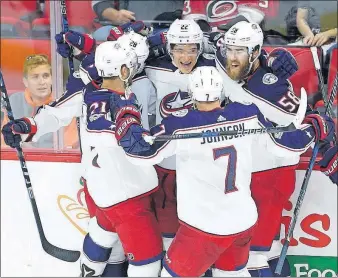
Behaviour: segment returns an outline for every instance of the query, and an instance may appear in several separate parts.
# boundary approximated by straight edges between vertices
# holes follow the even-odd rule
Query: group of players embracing
[[[333,182],[337,183],[336,145],[332,144],[335,136],[334,123],[331,118],[306,107],[306,100],[297,98],[288,79],[298,68],[294,58],[287,50],[278,48],[268,54],[263,49],[263,32],[258,24],[245,20],[234,23],[226,33],[215,32],[205,36],[196,21],[176,19],[165,33],[152,34],[140,21],[112,28],[106,42],[99,44],[88,35],[72,31],[58,34],[56,38],[59,53],[67,59],[72,54],[81,61],[79,71],[69,77],[65,93],[57,100],[40,108],[34,117],[17,119],[5,125],[2,131],[6,143],[12,147],[31,140],[36,141],[43,135],[68,125],[75,116],[80,120],[84,191],[90,218],[88,232],[84,239],[80,263],[82,276],[137,277],[195,277],[199,276],[220,277],[255,277],[272,276],[281,250],[279,235],[283,208],[295,189],[295,172],[301,155],[317,140],[321,142],[319,167]],[[289,125],[298,121],[298,127],[291,132],[246,134],[242,131]],[[158,46],[165,50],[165,55],[149,59],[149,52],[158,53]],[[290,268],[286,260],[281,276],[290,276]],[[212,136],[217,131],[234,131],[232,135]],[[204,135],[189,139],[189,133],[200,133]],[[177,139],[179,134],[188,139]]]

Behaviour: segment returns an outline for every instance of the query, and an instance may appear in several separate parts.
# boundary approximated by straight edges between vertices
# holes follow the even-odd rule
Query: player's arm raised
[[[128,100],[122,100],[119,96],[113,95],[110,100],[110,106],[111,112],[114,116],[116,124],[115,136],[118,143],[124,150],[132,163],[142,165],[153,165],[159,163],[165,158],[175,154],[176,146],[176,141],[154,142],[156,143],[145,141],[145,136],[150,135],[156,136],[162,134],[168,134],[165,129],[166,124],[164,122],[167,120],[163,120],[161,125],[158,125],[154,127],[149,131],[143,128],[140,117],[141,117],[137,101],[133,93]]]

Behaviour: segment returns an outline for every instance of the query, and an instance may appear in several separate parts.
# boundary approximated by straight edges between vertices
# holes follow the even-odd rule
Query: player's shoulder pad
[[[84,100],[86,104],[97,102],[106,102],[108,105],[112,93],[116,93],[116,92],[106,89],[99,88],[93,85],[93,83],[91,83],[87,85],[84,90]]]
[[[169,55],[164,55],[166,56],[160,57],[149,62],[145,67],[146,70],[160,70],[169,71],[173,72],[177,70],[177,69],[173,64],[171,59]]]
[[[194,127],[198,128],[203,126],[212,125],[219,122],[228,121],[235,121],[255,117],[261,114],[258,108],[255,104],[243,104],[234,102],[229,104],[225,107],[208,112],[204,112],[196,110],[189,110],[185,109],[184,113],[170,115],[169,117],[163,119],[162,122],[166,134],[172,134],[179,130],[189,129]]]
[[[151,127],[151,134],[154,135],[160,135],[164,134],[169,135],[173,134],[176,130],[179,130],[191,127],[196,125],[196,117],[193,115],[195,114],[195,110],[182,109],[182,110],[176,112],[172,114],[167,117],[162,119],[161,124],[153,127],[152,129]]]
[[[219,48],[216,52],[215,57],[215,63],[220,65],[221,67],[225,69],[226,65],[225,64],[225,60],[226,60],[224,56],[222,54],[220,49]]]
[[[245,118],[249,118],[259,114],[260,112],[257,106],[253,103],[247,103],[231,102],[224,107],[224,113],[228,121],[233,121]]]
[[[288,80],[284,78],[280,78],[273,74],[268,69],[263,67],[259,67],[248,79],[247,84],[244,85],[244,88],[248,90],[253,94],[271,102],[275,102],[279,100],[282,96],[292,89]]]

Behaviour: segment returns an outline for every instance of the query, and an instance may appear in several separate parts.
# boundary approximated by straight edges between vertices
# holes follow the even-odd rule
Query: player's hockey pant
[[[159,189],[151,195],[152,199],[152,205],[162,234],[165,247],[166,251],[173,239],[179,227],[177,212],[176,184],[176,171],[163,168],[155,164],[155,168],[158,176],[159,184]]]
[[[160,262],[163,256],[162,240],[156,219],[150,205],[151,199],[149,195],[137,198],[131,199],[122,203],[106,208],[98,208],[96,214],[99,225],[106,230],[117,233],[121,241],[129,262],[128,273],[128,277],[141,276],[157,276],[160,270]]]
[[[295,170],[296,166],[289,166],[257,173],[253,173],[251,185],[251,193],[257,207],[258,213],[258,221],[254,231],[250,249],[253,251],[269,251],[276,234],[278,234],[280,230],[283,208],[287,203],[295,188],[296,177]]]
[[[90,218],[88,229],[88,233],[85,237],[83,245],[83,251],[81,255],[80,261],[81,277],[97,276],[101,275],[103,277],[123,277],[127,275],[127,264],[125,261],[124,251],[121,243],[116,233],[106,231],[98,225],[95,215],[97,207],[90,195],[87,188],[86,180],[83,178],[84,193],[88,211]]]
[[[276,234],[279,234],[281,226],[282,212],[284,208],[291,196],[295,188],[296,177],[295,172],[296,166],[287,166],[271,170],[255,173],[252,176],[251,189],[252,196],[256,203],[258,214],[258,221],[254,231],[250,249],[250,258],[248,264],[248,268],[253,276],[261,277],[272,276],[274,269],[271,269],[269,261],[277,258],[281,250],[281,246],[280,242],[274,241]],[[285,270],[289,269],[287,261],[286,260]],[[287,270],[284,275],[289,275]]]
[[[162,270],[162,276],[168,276],[167,273],[174,277],[178,276],[185,277],[197,277],[203,275],[210,266],[214,264],[214,268],[224,271],[238,271],[245,268],[248,260],[251,237],[253,228],[252,227],[245,231],[236,234],[225,236],[220,236],[210,235],[185,224],[182,224],[179,229],[163,261],[164,270]]]

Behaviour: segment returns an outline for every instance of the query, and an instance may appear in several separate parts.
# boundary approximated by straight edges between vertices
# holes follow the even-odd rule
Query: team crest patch
[[[167,95],[161,100],[159,108],[161,117],[164,118],[168,117],[169,115],[173,115],[178,117],[182,117],[186,115],[188,111],[192,106],[192,102],[191,98],[187,92],[181,91],[179,90],[178,92],[174,92]]]
[[[263,83],[267,85],[271,85],[277,82],[278,80],[277,76],[273,75],[275,74],[270,73],[266,73],[263,77],[262,82],[263,80]]]

